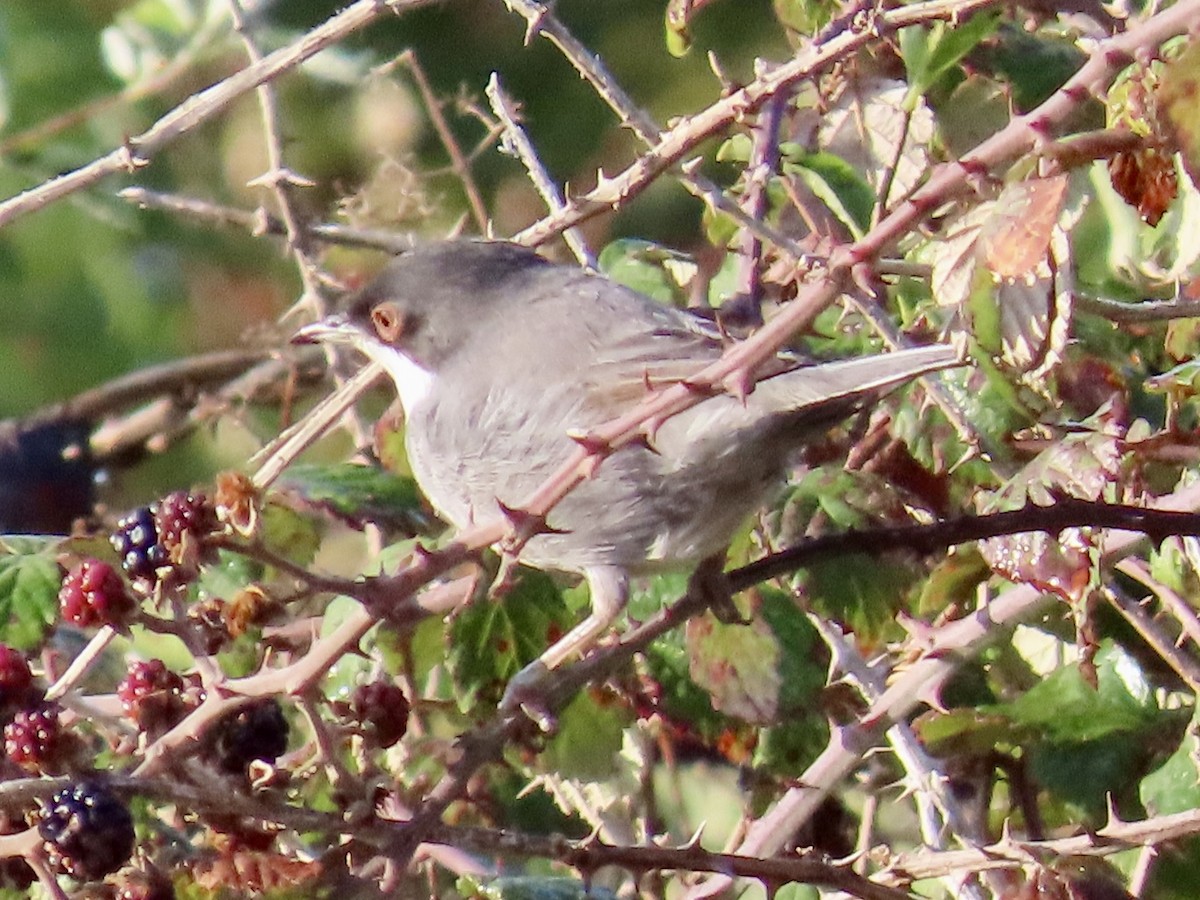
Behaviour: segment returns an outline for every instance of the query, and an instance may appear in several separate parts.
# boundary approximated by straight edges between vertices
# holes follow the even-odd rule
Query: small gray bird
[[[459,529],[494,522],[503,515],[501,505],[518,508],[576,448],[567,433],[590,430],[629,410],[651,387],[667,386],[694,375],[721,356],[726,344],[707,320],[661,304],[596,274],[549,262],[527,248],[503,242],[455,241],[423,245],[394,259],[373,282],[350,297],[345,311],[303,328],[295,340],[345,342],[382,365],[393,378],[404,410],[407,455],[416,480],[439,513]],[[534,536],[519,557],[535,567],[583,573],[591,591],[592,614],[545,654],[540,662],[552,669],[576,651],[583,651],[614,619],[628,599],[628,576],[694,565],[723,553],[739,526],[781,485],[788,458],[807,438],[915,376],[959,363],[951,347],[932,346],[808,367],[783,355],[744,400],[720,393],[667,420],[654,435],[653,447],[630,444],[618,450],[549,513],[551,532]]]

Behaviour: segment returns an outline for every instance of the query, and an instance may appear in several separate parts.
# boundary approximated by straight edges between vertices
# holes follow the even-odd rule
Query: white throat
[[[369,342],[360,348],[370,358],[384,367],[393,381],[406,416],[410,416],[417,407],[428,395],[432,389],[435,376],[403,354],[391,348],[373,342]]]

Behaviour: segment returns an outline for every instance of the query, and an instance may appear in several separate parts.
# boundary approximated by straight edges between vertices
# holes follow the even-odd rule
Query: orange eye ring
[[[401,337],[405,330],[405,318],[397,306],[390,302],[383,302],[373,308],[371,312],[371,320],[376,332],[380,339],[388,343],[394,343]]]

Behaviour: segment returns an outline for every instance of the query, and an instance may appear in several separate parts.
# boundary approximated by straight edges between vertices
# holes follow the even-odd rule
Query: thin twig
[[[200,92],[167,113],[141,134],[130,138],[122,146],[87,164],[27,190],[0,203],[0,228],[23,215],[37,211],[57,200],[90,186],[111,175],[136,171],[148,164],[159,151],[226,109],[242,96],[374,22],[387,12],[400,13],[431,4],[439,0],[358,0],[300,39],[268,55],[262,60]]]
[[[504,128],[501,148],[522,162],[532,183],[551,212],[563,209],[565,205],[562,193],[550,177],[538,156],[532,143],[519,123],[519,114],[514,105],[501,86],[497,75],[493,73],[490,77],[485,91],[493,111]],[[563,238],[581,265],[593,271],[597,269],[596,259],[587,246],[581,231],[577,228],[569,228],[563,231]]]
[[[462,186],[478,230],[483,234],[489,233],[489,217],[479,189],[472,174],[470,166],[445,118],[441,103],[435,95],[422,67],[413,50],[409,49],[400,54],[392,65],[383,67],[383,72],[387,72],[394,64],[403,64],[409,71],[419,91],[431,121],[450,159],[452,169]]]

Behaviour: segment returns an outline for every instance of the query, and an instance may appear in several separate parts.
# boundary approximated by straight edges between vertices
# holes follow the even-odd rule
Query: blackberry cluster
[[[206,736],[205,756],[223,771],[232,774],[245,774],[248,766],[255,761],[274,763],[286,750],[288,735],[288,725],[280,704],[274,698],[265,698],[232,712],[215,723]]]
[[[9,760],[30,772],[48,772],[60,769],[68,756],[72,743],[62,725],[60,717],[61,707],[53,703],[42,703],[32,708],[18,711],[10,722],[3,729],[5,754]]]
[[[392,682],[382,680],[358,686],[351,697],[350,706],[351,715],[362,725],[364,736],[380,747],[387,748],[397,743],[406,733],[410,705],[408,699],[402,690]]]
[[[92,558],[88,558],[64,577],[58,596],[62,618],[82,628],[121,622],[134,607],[134,602],[119,574],[108,563]]]
[[[218,526],[215,508],[204,494],[185,491],[176,491],[165,497],[152,507],[159,542],[173,563],[194,564],[195,559],[186,560],[186,556],[198,554],[201,539],[213,533]],[[194,545],[189,550],[187,543]]]
[[[117,692],[126,716],[135,722],[142,731],[158,734],[174,726],[182,717],[186,709],[184,697],[184,682],[181,676],[167,668],[161,660],[154,659],[144,662],[136,662],[131,665],[125,678],[120,682]]]
[[[131,579],[140,579],[153,583],[159,580],[159,568],[169,565],[169,555],[160,542],[154,512],[148,507],[141,507],[120,520],[110,538],[110,542],[120,558],[123,569]]]
[[[129,858],[133,849],[135,837],[133,821],[130,812],[123,802],[101,785],[86,782],[63,789],[53,796],[44,810],[38,828],[52,863],[71,876],[80,880],[96,880],[120,868]]]

